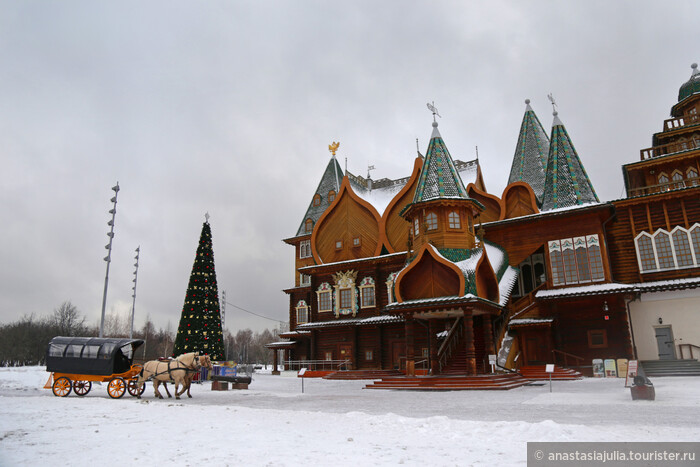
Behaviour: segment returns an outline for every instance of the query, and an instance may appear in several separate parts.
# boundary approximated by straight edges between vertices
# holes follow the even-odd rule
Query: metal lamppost
[[[112,218],[107,224],[111,228],[109,233],[107,234],[109,238],[109,244],[104,247],[108,250],[108,255],[103,259],[107,262],[104,287],[100,326],[99,337],[103,337],[104,333],[104,324],[108,283],[109,268],[111,261],[111,256],[112,244],[114,236],[114,224],[116,212],[117,196],[120,189],[118,182],[112,189],[116,193],[110,200],[113,204],[113,208],[108,212],[112,214]]]
[[[131,321],[130,338],[133,339],[134,320],[135,306],[135,302],[137,282],[137,278],[139,262],[140,246],[136,248],[136,251],[135,261],[134,268],[135,266],[133,283],[134,283],[132,290],[133,290],[132,299],[133,299],[132,306]]]

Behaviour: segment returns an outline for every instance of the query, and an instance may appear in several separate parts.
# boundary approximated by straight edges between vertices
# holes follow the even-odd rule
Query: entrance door
[[[551,358],[551,353],[550,349],[551,345],[550,329],[528,329],[527,331],[523,330],[523,337],[524,349],[523,355],[525,365],[543,365],[550,362]]]
[[[658,347],[659,359],[662,360],[672,360],[676,358],[674,341],[670,326],[666,327],[659,327],[655,328],[655,333]]]
[[[404,356],[405,351],[404,344],[399,342],[393,342],[392,345],[392,368],[401,370],[401,357]]]
[[[341,345],[340,344],[339,349],[340,360],[347,361],[346,369],[352,369],[352,346],[350,345]]]

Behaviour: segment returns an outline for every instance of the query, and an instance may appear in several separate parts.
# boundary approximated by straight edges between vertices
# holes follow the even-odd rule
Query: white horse
[[[189,373],[193,374],[201,369],[200,358],[196,352],[183,354],[172,360],[165,362],[154,360],[145,363],[137,381],[139,395],[143,386],[147,380],[153,380],[154,392],[155,396],[161,399],[164,398],[157,389],[161,382],[174,382],[175,386],[175,396],[178,400],[181,394],[187,390],[187,378]],[[178,391],[178,386],[182,386],[182,390]]]
[[[201,366],[211,371],[213,370],[213,366],[208,354],[203,356],[199,356],[199,362]],[[186,388],[187,392],[187,396],[190,398],[192,397],[190,391],[191,385],[195,375],[195,372],[188,372],[185,381]],[[165,390],[169,398],[172,397],[169,391],[167,386],[167,382],[163,381],[162,383]]]

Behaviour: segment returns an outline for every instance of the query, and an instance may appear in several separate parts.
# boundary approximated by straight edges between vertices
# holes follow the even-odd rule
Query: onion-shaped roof
[[[700,72],[698,69],[698,63],[694,63],[691,65],[692,71],[693,69],[690,79],[681,86],[679,90],[678,101],[679,102],[696,93],[700,93]]]

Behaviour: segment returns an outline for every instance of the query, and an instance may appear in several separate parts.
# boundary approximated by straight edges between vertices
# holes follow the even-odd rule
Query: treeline
[[[85,319],[70,301],[66,301],[54,310],[52,316],[37,318],[33,315],[26,316],[15,322],[7,324],[0,324],[0,366],[45,365],[45,356],[48,343],[54,336],[72,336],[95,337],[99,336],[99,327],[86,325]],[[272,351],[263,346],[278,339],[278,335],[281,329],[265,330],[259,333],[246,329],[238,331],[234,334],[225,329],[224,333],[226,360],[235,360],[239,363],[272,364]],[[145,344],[136,351],[135,360],[153,360],[158,358],[171,356],[175,337],[175,333],[169,322],[165,329],[157,329],[148,317],[142,328],[134,331],[134,338],[143,339]],[[104,336],[129,338],[130,322],[113,313],[105,316]]]

